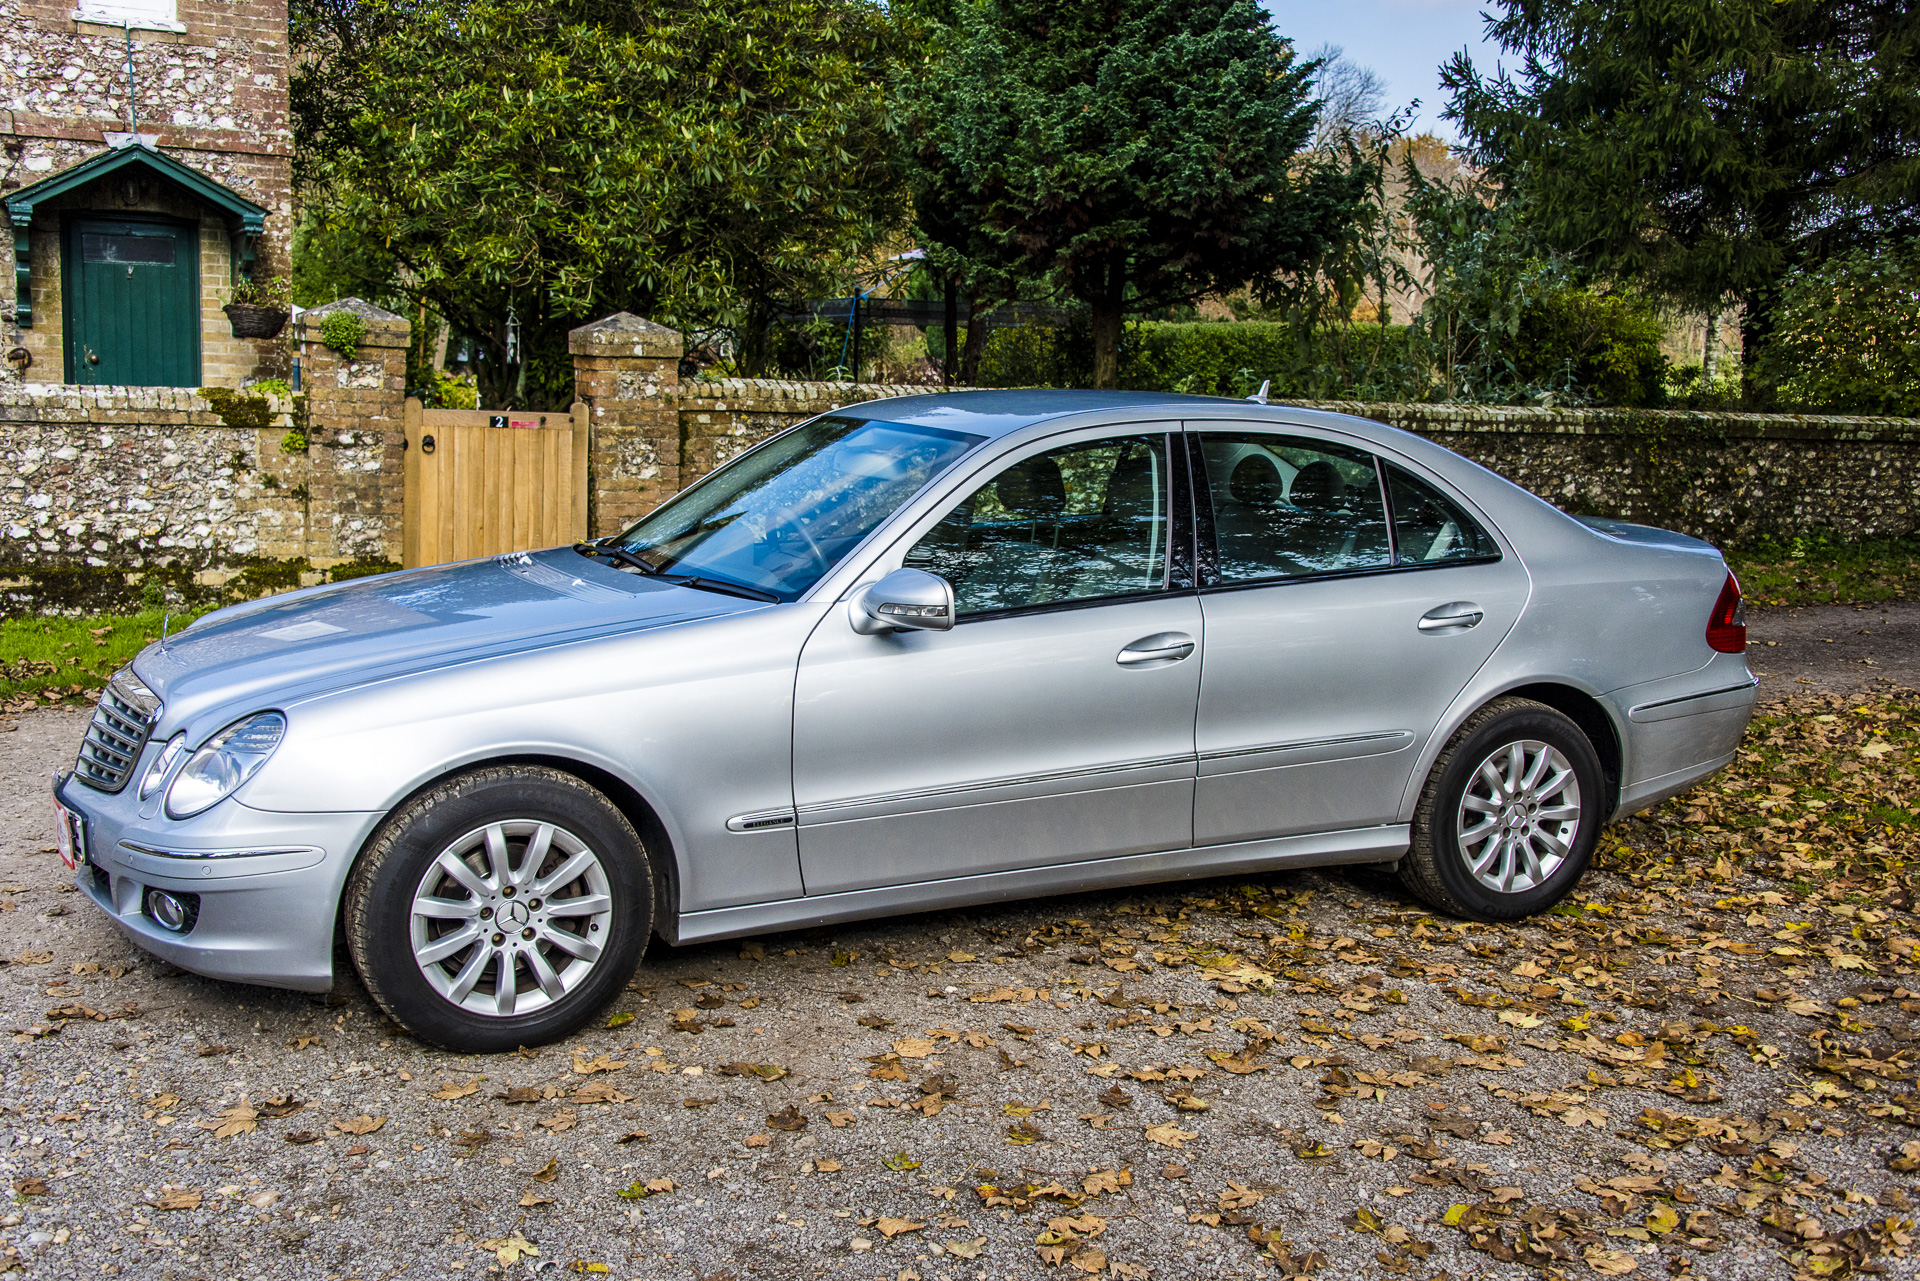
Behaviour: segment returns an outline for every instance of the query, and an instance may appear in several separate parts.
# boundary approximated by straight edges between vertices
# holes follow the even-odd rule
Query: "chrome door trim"
[[[1260,745],[1202,753],[1198,758],[1202,763],[1273,753],[1295,753],[1300,760],[1324,760],[1380,754],[1399,750],[1410,744],[1415,737],[1413,731],[1395,730]],[[1368,750],[1352,751],[1325,750],[1345,748],[1364,745]]]
[[[1192,766],[1196,759],[1192,753],[1186,753],[1118,762],[1104,765],[1023,774],[942,786],[818,802],[799,807],[798,814],[803,824],[811,825],[812,821],[835,821],[848,811],[948,796],[966,796],[997,789],[1047,783],[1077,778],[1093,778],[1167,767]],[[1137,783],[1145,780],[1130,778],[1116,780],[1115,785]],[[830,814],[837,818],[819,818]]]
[[[673,927],[676,946],[772,931],[1057,894],[1256,871],[1392,861],[1406,853],[1411,835],[1408,825],[1390,825],[1128,856],[843,892],[680,914]]]
[[[1662,720],[1718,709],[1705,706],[1694,707],[1684,706],[1730,695],[1742,695],[1759,685],[1759,676],[1750,676],[1746,681],[1705,691],[1650,702],[1631,707],[1628,712],[1628,720],[1639,723]],[[1730,700],[1727,706],[1737,705],[1738,700]]]

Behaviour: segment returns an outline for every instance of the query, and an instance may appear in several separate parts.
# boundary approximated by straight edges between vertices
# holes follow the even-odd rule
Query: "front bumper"
[[[132,783],[121,794],[104,794],[68,778],[55,785],[59,800],[85,818],[88,862],[77,868],[76,883],[134,944],[178,967],[204,976],[310,991],[325,991],[332,985],[335,925],[341,891],[353,858],[381,816],[369,813],[281,813],[250,809],[231,797],[188,821],[168,820],[154,802],[139,803]],[[197,896],[199,909],[188,931],[168,932],[146,912],[149,888]]]

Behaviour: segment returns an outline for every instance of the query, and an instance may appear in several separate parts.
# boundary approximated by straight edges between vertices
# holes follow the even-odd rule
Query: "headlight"
[[[218,733],[190,757],[168,790],[165,809],[169,817],[179,820],[202,812],[233,793],[263,766],[283,737],[287,722],[280,712],[262,712],[237,722]]]
[[[185,747],[185,734],[178,734],[167,742],[143,776],[138,789],[138,797],[143,801],[152,795],[165,780],[167,774]]]

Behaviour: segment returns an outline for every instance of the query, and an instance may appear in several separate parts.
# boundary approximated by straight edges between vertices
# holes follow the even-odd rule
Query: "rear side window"
[[[1498,550],[1489,535],[1454,502],[1429,485],[1388,463],[1385,468],[1392,505],[1399,564],[1427,564],[1477,560],[1498,556]]]
[[[1212,499],[1221,581],[1229,583],[1384,568],[1392,562],[1385,510],[1372,456],[1329,443],[1255,433],[1208,432],[1199,437]]]

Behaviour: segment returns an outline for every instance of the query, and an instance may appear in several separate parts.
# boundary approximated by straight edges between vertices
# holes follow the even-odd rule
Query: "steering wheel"
[[[796,520],[767,533],[764,537],[781,551],[786,552],[787,534],[795,534],[803,541],[815,564],[823,570],[829,567],[831,563],[821,547],[800,521]]]

